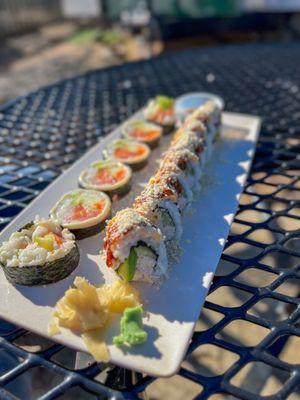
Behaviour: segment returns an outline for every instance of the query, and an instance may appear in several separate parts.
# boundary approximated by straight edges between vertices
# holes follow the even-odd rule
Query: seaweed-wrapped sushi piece
[[[117,272],[118,276],[126,281],[143,281],[151,283],[158,283],[167,275],[168,264],[165,245],[161,232],[147,219],[132,208],[127,208],[118,212],[107,224],[106,233],[104,244],[104,257],[108,268],[112,268]]]
[[[134,120],[129,122],[124,126],[122,134],[126,138],[131,140],[135,140],[147,144],[151,148],[155,148],[159,143],[159,141],[163,133],[162,127],[156,124],[142,120]]]
[[[82,239],[97,234],[104,228],[106,219],[109,217],[111,208],[111,202],[109,196],[100,191],[80,189],[76,189],[65,194],[54,206],[51,210],[50,213],[51,218],[58,219],[63,227],[68,229],[75,235],[76,239]]]
[[[143,168],[146,164],[151,152],[150,148],[146,144],[131,140],[125,139],[118,139],[109,144],[105,150],[104,155],[109,159],[113,159],[126,164],[130,166],[133,170],[137,170]]]
[[[124,164],[120,162],[112,160],[101,160],[93,163],[79,175],[79,184],[82,188],[87,189],[104,191],[110,195],[122,195],[126,193],[130,190],[131,186],[131,182],[132,174],[131,168]]]
[[[144,110],[144,116],[146,120],[160,125],[163,129],[164,134],[170,133],[174,128],[176,121],[176,117],[174,107],[174,100],[173,98],[161,95],[159,95],[150,100]]]
[[[69,275],[78,265],[80,256],[78,248],[75,241],[74,235],[67,229],[60,226],[59,221],[51,219],[36,219],[34,222],[30,222],[18,231],[14,233],[10,236],[9,240],[3,243],[0,248],[0,264],[8,281],[13,284],[28,285],[26,286],[43,285],[53,283],[63,279]]]

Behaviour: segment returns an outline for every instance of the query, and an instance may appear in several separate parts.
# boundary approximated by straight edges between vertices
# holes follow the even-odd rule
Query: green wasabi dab
[[[120,326],[121,331],[120,335],[113,337],[113,343],[118,346],[124,346],[122,345],[131,346],[141,344],[147,340],[148,336],[147,332],[144,331],[143,328],[142,316],[143,310],[141,306],[138,306],[130,308],[126,308],[121,319]]]

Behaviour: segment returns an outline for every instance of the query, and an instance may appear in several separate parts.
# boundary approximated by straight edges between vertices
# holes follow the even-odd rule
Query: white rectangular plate
[[[147,314],[144,320],[146,330],[149,336],[147,343],[125,351],[109,344],[112,363],[155,376],[167,377],[175,373],[178,369],[187,349],[195,324],[204,302],[209,286],[208,282],[215,272],[238,203],[251,163],[260,126],[260,118],[252,116],[224,112],[222,118],[222,139],[216,143],[211,160],[206,167],[203,189],[193,204],[193,212],[185,217],[183,225],[184,231],[182,242],[183,254],[178,264],[172,266],[169,280],[163,283],[160,289],[144,284],[135,284],[140,290]],[[103,234],[78,242],[81,256],[80,265],[71,276],[60,282],[42,287],[11,286],[0,271],[0,316],[14,323],[43,336],[48,336],[47,328],[54,306],[71,284],[76,276],[84,276],[91,282],[97,284],[115,279],[113,273],[105,267],[99,256],[99,251],[102,247]],[[76,188],[79,173],[93,161],[100,158],[105,145],[120,134],[120,127],[100,142],[55,181],[3,230],[0,236],[0,243],[5,240],[14,232],[37,215],[47,216],[50,208],[66,191]],[[129,196],[118,202],[115,209],[130,205],[133,197],[142,189],[137,182],[145,182],[157,165],[155,161],[170,139],[165,137],[163,145],[152,154],[149,166],[135,175],[133,189]],[[64,330],[52,339],[80,351],[86,351],[82,339],[69,331]],[[112,343],[112,336],[118,332],[117,322],[108,333],[108,343]],[[138,117],[140,112],[133,117]]]

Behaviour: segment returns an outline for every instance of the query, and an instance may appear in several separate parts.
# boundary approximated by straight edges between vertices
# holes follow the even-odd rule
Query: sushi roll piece
[[[200,189],[200,180],[202,173],[202,167],[199,160],[199,157],[187,149],[182,148],[176,149],[171,148],[164,156],[161,162],[160,167],[170,168],[175,171],[178,171],[178,169],[182,172],[189,188],[194,192],[198,192]]]
[[[0,251],[0,264],[8,281],[15,285],[16,284],[29,286],[42,285],[54,283],[67,277],[79,265],[79,251],[75,241],[74,235],[66,228],[62,228],[57,220],[45,219],[38,219],[29,223],[19,230],[11,235],[8,241],[1,244]]]
[[[168,134],[173,130],[176,123],[176,119],[174,107],[174,99],[170,97],[159,95],[150,100],[144,110],[144,116],[146,120],[160,125],[163,129],[164,134]]]
[[[156,124],[142,120],[135,120],[127,123],[124,127],[122,133],[125,138],[138,141],[147,144],[150,148],[154,148],[158,146],[161,137],[163,133],[162,127]]]
[[[180,212],[177,203],[177,195],[174,190],[170,188],[166,182],[159,182],[154,185],[150,184],[142,191],[141,195],[136,198],[133,207],[136,210],[150,221],[154,226],[160,230],[166,242],[178,242],[182,235],[182,226]]]
[[[180,135],[176,135],[172,140],[171,144],[171,148],[177,150],[182,149],[186,149],[195,154],[200,160],[202,166],[205,162],[205,152],[206,148],[204,139],[203,138],[199,138],[197,134],[192,131],[188,130],[181,133],[183,134]]]
[[[158,283],[166,276],[168,268],[168,263],[165,245],[161,232],[146,218],[132,208],[127,208],[117,213],[107,224],[104,246],[104,250],[103,254],[108,268],[113,268],[116,272],[118,276],[126,281],[143,281],[151,283]]]
[[[102,192],[93,190],[76,189],[65,194],[54,206],[51,210],[50,213],[51,218],[58,219],[63,227],[68,229],[75,235],[76,239],[83,239],[87,237],[92,236],[100,232],[105,227],[105,220],[109,217],[111,208],[111,202],[109,196]]]
[[[135,141],[124,139],[118,139],[111,143],[107,148],[104,154],[108,159],[113,159],[126,164],[130,166],[134,171],[143,168],[146,164],[150,155],[151,151],[149,147],[146,144]]]
[[[198,153],[200,162],[202,166],[207,162],[211,155],[213,142],[212,139],[208,134],[207,128],[205,126],[201,121],[194,118],[190,120],[186,120],[182,126],[178,129],[174,135],[173,139],[173,143],[178,142],[186,135],[190,136],[186,132],[193,132],[203,144],[204,148],[202,152]]]
[[[187,123],[192,120],[197,120],[202,122],[206,127],[208,132],[208,136],[210,136],[212,141],[213,141],[219,132],[220,128],[221,120],[221,111],[214,101],[208,101],[195,110],[187,119]]]
[[[158,169],[153,177],[149,181],[149,185],[154,187],[158,185],[165,187],[172,191],[176,195],[176,199],[174,201],[177,205],[181,213],[188,208],[193,200],[193,193],[186,179],[182,170],[173,163],[164,164]]]
[[[112,160],[101,160],[93,163],[85,170],[80,174],[79,179],[79,186],[85,189],[97,190],[105,192],[111,196],[116,194],[119,195],[123,195],[129,192],[131,187],[131,183],[132,173],[131,169],[126,165],[120,162]]]

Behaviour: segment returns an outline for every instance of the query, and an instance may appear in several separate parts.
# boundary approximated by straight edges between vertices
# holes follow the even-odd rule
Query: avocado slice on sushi
[[[153,99],[150,100],[144,110],[144,116],[146,120],[154,123],[160,125],[163,129],[163,133],[166,134],[170,133],[174,128],[176,122],[176,118],[174,106],[174,99],[170,97],[162,95],[158,95]]]
[[[123,195],[129,192],[131,188],[131,182],[132,172],[129,166],[117,161],[111,160],[100,160],[93,163],[85,170],[80,174],[79,179],[79,186],[85,189],[99,190],[105,192],[111,196],[116,194],[119,195]]]
[[[62,228],[57,220],[47,219],[49,220],[41,219],[29,223],[19,230],[11,235],[8,241],[4,242],[0,247],[0,264],[8,281],[15,285],[16,284],[29,286],[42,285],[54,283],[67,277],[78,265],[80,256],[78,248],[75,241],[74,235],[66,228]]]
[[[135,250],[135,248],[132,248],[128,257],[120,266],[117,271],[118,275],[122,277],[125,281],[129,282],[130,281],[134,278],[135,271],[137,260],[137,254]]]
[[[134,279],[137,268],[143,268],[143,264],[146,263],[153,265],[155,264],[157,257],[154,251],[145,244],[141,242],[136,246],[131,248],[129,255],[125,260],[119,267],[117,270],[117,274],[124,280],[128,282]]]
[[[143,168],[146,164],[151,152],[150,148],[146,144],[131,140],[125,139],[119,139],[114,141],[109,145],[104,153],[105,156],[110,159],[110,158],[126,164],[130,166],[134,171]]]
[[[109,217],[111,208],[111,202],[109,196],[100,191],[80,189],[76,189],[65,194],[54,206],[51,210],[50,213],[51,218],[58,219],[63,227],[69,229],[74,234],[76,239],[80,240],[99,233],[105,227],[105,220]]]
[[[134,120],[127,123],[124,127],[122,133],[124,137],[131,140],[135,140],[147,144],[150,148],[154,148],[158,146],[161,137],[163,133],[162,127],[156,124],[142,120]]]

